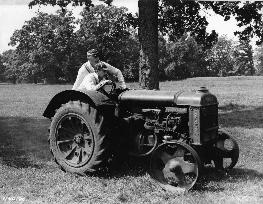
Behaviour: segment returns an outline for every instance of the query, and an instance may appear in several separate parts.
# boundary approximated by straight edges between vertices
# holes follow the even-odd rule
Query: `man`
[[[120,70],[112,66],[105,62],[100,61],[98,52],[96,49],[92,49],[87,52],[87,57],[88,61],[82,65],[78,72],[78,74],[75,82],[72,89],[75,90],[79,90],[84,88],[82,87],[94,87],[88,90],[95,90],[94,83],[92,83],[96,81],[97,86],[99,82],[98,82],[95,74],[94,73],[99,70],[98,69],[99,67],[104,70],[111,79],[116,78],[120,84],[120,89],[124,89],[126,88],[126,84],[125,83],[124,78]],[[86,85],[88,84],[94,84],[92,85]],[[79,86],[82,85],[81,87]]]
[[[104,67],[100,67],[97,69],[97,73],[94,73],[96,72],[86,74],[83,79],[81,83],[79,85],[72,88],[74,90],[76,90],[84,92],[90,90],[97,90],[103,86],[108,83],[110,83],[110,80],[105,80],[106,71],[102,68]]]

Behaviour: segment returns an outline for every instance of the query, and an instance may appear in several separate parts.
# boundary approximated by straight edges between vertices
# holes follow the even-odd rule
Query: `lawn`
[[[60,91],[71,88],[71,85],[14,85],[0,84],[0,203],[125,203],[224,203],[263,203],[263,77],[227,77],[225,78],[195,78],[173,82],[164,82],[160,83],[161,90],[173,90],[178,91],[195,89],[201,86],[206,86],[211,92],[217,96],[220,104],[219,109],[219,118],[220,126],[236,138],[240,148],[240,159],[234,169],[226,173],[208,171],[200,180],[193,190],[183,195],[166,192],[152,181],[144,169],[131,167],[124,163],[119,171],[111,175],[103,176],[82,177],[61,171],[52,160],[47,142],[48,128],[50,121],[41,116],[51,97]],[[137,84],[128,84],[132,88],[137,87]]]

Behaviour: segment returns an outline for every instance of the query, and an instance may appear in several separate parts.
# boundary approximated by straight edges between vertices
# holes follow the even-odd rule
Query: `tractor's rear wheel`
[[[108,136],[109,124],[105,117],[94,107],[88,104],[77,101],[70,101],[58,109],[51,122],[49,141],[51,152],[56,162],[62,169],[66,171],[83,175],[89,172],[98,171],[105,163],[108,159],[109,153],[109,140]]]

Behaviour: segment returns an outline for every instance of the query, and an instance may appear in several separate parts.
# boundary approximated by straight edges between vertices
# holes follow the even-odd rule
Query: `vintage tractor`
[[[118,154],[118,150],[122,145],[121,140],[126,140],[128,154],[133,156],[150,158],[150,164],[149,173],[153,179],[159,183],[163,188],[171,190],[189,190],[194,186],[204,166],[211,165],[218,169],[232,169],[238,161],[239,149],[237,142],[229,135],[219,129],[218,120],[218,100],[204,86],[195,91],[183,92],[151,90],[128,90],[121,92],[112,84],[104,87],[97,91],[89,91],[85,93],[72,90],[67,90],[57,94],[50,102],[43,115],[52,120],[50,128],[49,141],[51,152],[56,162],[63,170],[79,174],[100,171],[108,162],[113,154]]]

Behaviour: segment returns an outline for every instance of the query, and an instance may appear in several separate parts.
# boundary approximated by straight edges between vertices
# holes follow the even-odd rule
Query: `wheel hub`
[[[74,136],[74,141],[77,142],[75,143],[79,145],[80,144],[84,141],[84,136],[82,134],[78,134]]]

